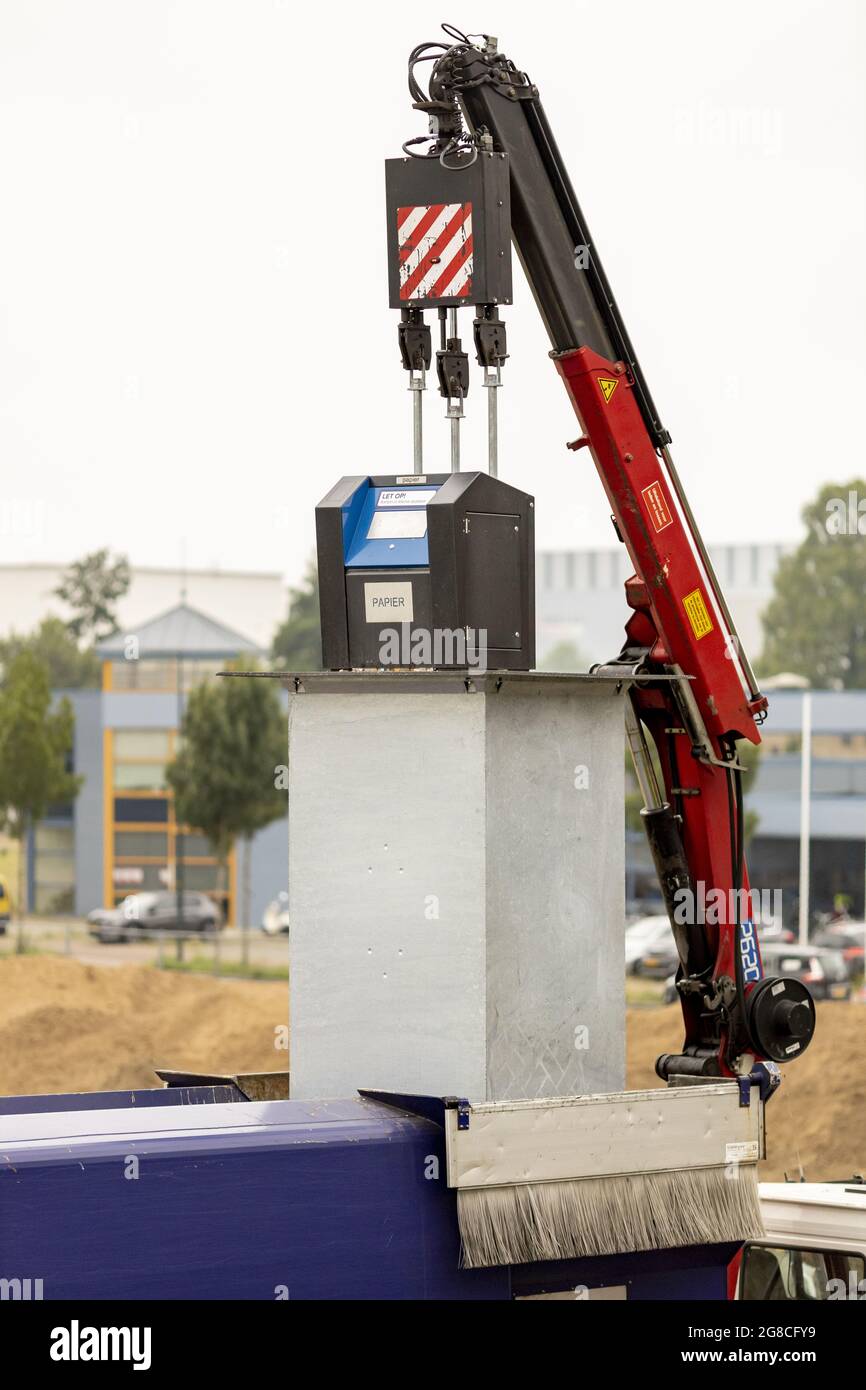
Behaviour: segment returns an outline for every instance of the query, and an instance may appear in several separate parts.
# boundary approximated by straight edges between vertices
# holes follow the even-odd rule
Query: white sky
[[[404,62],[413,43],[439,37],[439,19],[498,33],[503,48],[536,82],[661,413],[696,514],[709,542],[797,537],[799,508],[826,478],[863,474],[860,421],[866,351],[864,7],[858,0],[621,1],[616,5],[498,0],[428,11],[400,4],[306,6],[262,0],[0,0],[0,452],[0,561],[68,560],[105,543],[149,564],[280,570],[294,580],[314,547],[313,506],[341,474],[411,470],[410,402],[396,349],[396,314],[387,307],[382,161],[425,124],[409,107]],[[502,404],[501,476],[535,493],[539,548],[614,543],[604,499],[589,458],[564,451],[577,423],[548,355],[547,341],[517,264]],[[464,436],[464,467],[484,466],[485,399],[475,370]],[[448,436],[441,398],[427,391],[427,469],[448,467]]]

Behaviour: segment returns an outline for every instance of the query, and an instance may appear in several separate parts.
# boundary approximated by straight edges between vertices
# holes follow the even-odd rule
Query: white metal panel
[[[312,693],[290,698],[290,1056],[292,1097],[342,1097],[364,1087],[416,1093],[485,1096],[484,849],[484,698],[464,695],[355,693]]]
[[[304,693],[290,692],[290,755],[291,1067],[293,1096],[343,1096],[357,1088],[500,1099],[610,1091],[624,1084],[622,697],[605,679],[531,673],[479,674],[469,694],[459,674],[330,673],[304,678]]]
[[[856,1252],[866,1256],[866,1190],[848,1189],[844,1183],[828,1184],[760,1184],[761,1208],[765,1224],[767,1241],[810,1248]]]
[[[499,695],[488,699],[486,770],[487,796],[487,1098],[494,1101],[587,1094],[621,1089],[625,1086],[624,902],[623,765],[623,701],[602,684],[586,687],[540,677],[505,683]]]
[[[764,1152],[763,1105],[754,1093],[748,1107],[741,1106],[736,1082],[513,1103],[472,1105],[467,1130],[458,1130],[458,1111],[446,1111],[448,1182],[451,1187],[471,1188],[666,1171],[755,1162]]]

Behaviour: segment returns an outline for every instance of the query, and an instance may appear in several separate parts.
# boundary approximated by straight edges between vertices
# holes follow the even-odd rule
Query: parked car
[[[281,890],[276,897],[268,906],[263,915],[261,926],[262,931],[270,935],[289,934],[290,927],[289,923],[288,894],[285,890]]]
[[[205,893],[184,891],[181,896],[181,911],[179,911],[178,894],[172,891],[135,893],[128,896],[116,907],[95,909],[87,917],[90,934],[103,943],[128,940],[137,933],[167,930],[212,931],[221,925],[219,909]]]
[[[797,945],[780,945],[767,943],[761,949],[765,975],[794,977],[806,984],[815,1000],[848,1000],[851,996],[851,987],[846,964],[839,950],[810,944],[804,947]]]
[[[678,959],[668,918],[664,915],[644,917],[627,928],[625,936],[625,966],[627,974],[647,974],[660,968],[656,966],[643,967],[643,959],[672,953],[674,967]],[[669,963],[660,975],[662,979],[672,967]]]
[[[635,961],[632,972],[634,976],[638,977],[663,980],[667,978],[671,972],[675,972],[679,962],[679,956],[675,946],[671,943],[656,947],[651,947]]]
[[[627,929],[636,924],[641,920],[649,916],[662,915],[665,911],[663,899],[659,898],[650,898],[630,899],[626,900],[626,923]]]
[[[849,979],[864,974],[864,941],[866,941],[866,924],[845,921],[822,929],[814,937],[814,945],[839,950],[845,963]]]
[[[794,977],[805,983],[816,1000],[850,1000],[851,988],[846,965],[838,948],[829,948],[811,944],[804,948],[796,945],[761,942],[761,952],[765,975]],[[671,973],[665,982],[663,1001],[666,1005],[675,1002],[679,997],[675,985],[675,973]]]
[[[795,932],[778,921],[760,922],[757,926],[759,942],[763,948],[763,943],[793,943],[797,940]]]
[[[0,875],[0,935],[5,934],[11,919],[11,902],[9,894],[8,885],[4,878]]]

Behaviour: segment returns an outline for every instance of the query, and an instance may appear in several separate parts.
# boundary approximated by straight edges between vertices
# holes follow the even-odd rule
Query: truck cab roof
[[[849,1182],[827,1183],[760,1183],[761,1207],[768,1239],[805,1247],[811,1243],[826,1249],[857,1251],[866,1255],[866,1183],[853,1178]]]

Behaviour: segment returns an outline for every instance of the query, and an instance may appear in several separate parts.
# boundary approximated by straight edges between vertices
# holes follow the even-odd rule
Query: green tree
[[[92,649],[81,650],[65,623],[55,616],[47,616],[30,634],[11,633],[4,639],[0,639],[0,680],[5,679],[5,673],[18,654],[25,650],[32,652],[46,667],[51,689],[68,689],[94,688],[99,686],[100,670],[99,660]]]
[[[272,646],[272,655],[275,662],[282,668],[295,671],[316,671],[322,669],[322,650],[320,626],[318,574],[315,560],[310,560],[302,583],[299,587],[290,589],[288,615],[275,634]]]
[[[115,612],[116,602],[128,592],[131,577],[129,564],[125,555],[112,558],[107,547],[89,554],[69,566],[54,593],[71,607],[74,615],[67,625],[70,632],[77,640],[88,638],[95,643],[117,632]]]
[[[847,483],[827,483],[801,513],[808,534],[794,553],[781,559],[775,575],[773,596],[762,617],[765,641],[760,667],[763,675],[788,670],[806,677],[816,689],[864,688],[866,680],[866,482],[856,478]]]
[[[77,794],[81,781],[67,769],[73,745],[74,719],[71,704],[64,698],[52,710],[52,696],[47,668],[31,650],[22,650],[9,664],[0,694],[0,815],[6,828],[19,842],[18,927],[17,950],[24,950],[23,921],[26,908],[27,846],[30,828],[44,816],[49,805],[70,800]]]
[[[577,645],[573,641],[564,640],[554,645],[540,663],[538,669],[553,672],[587,672],[589,664],[582,655]]]
[[[202,832],[211,844],[224,876],[227,857],[237,838],[243,841],[241,908],[244,961],[248,958],[247,932],[251,914],[251,841],[256,832],[285,813],[286,803],[281,772],[286,760],[287,735],[286,718],[272,681],[256,677],[228,676],[201,684],[190,693],[182,719],[180,751],[167,770],[167,779],[174,793],[176,820]]]

